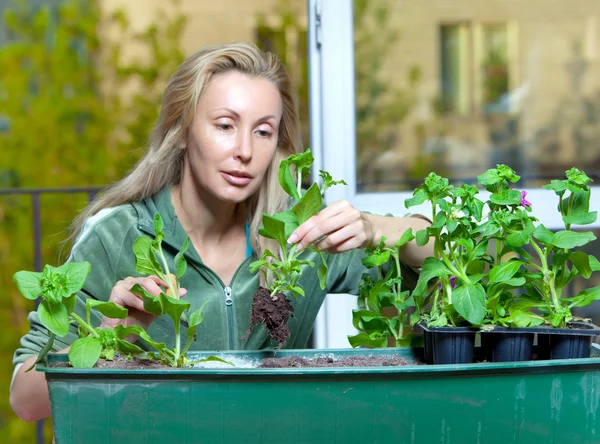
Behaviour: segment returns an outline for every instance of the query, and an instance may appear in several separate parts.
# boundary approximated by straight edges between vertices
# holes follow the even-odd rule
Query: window
[[[516,26],[503,23],[480,23],[466,22],[455,24],[442,24],[439,29],[440,49],[440,88],[441,96],[440,103],[442,112],[447,115],[461,115],[503,113],[508,113],[516,110],[511,105],[509,95],[511,84],[516,85],[516,61],[512,55],[516,50]]]

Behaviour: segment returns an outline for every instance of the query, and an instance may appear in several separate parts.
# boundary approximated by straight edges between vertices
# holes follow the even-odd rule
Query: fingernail
[[[303,248],[302,244],[298,244],[296,250],[298,252],[300,252]]]
[[[294,233],[289,237],[287,242],[292,244],[298,241],[298,235],[297,235]]]

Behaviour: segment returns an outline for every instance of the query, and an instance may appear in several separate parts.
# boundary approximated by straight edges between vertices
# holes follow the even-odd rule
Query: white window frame
[[[315,170],[324,169],[331,173],[334,178],[343,178],[349,185],[328,189],[325,196],[328,203],[346,199],[359,210],[382,214],[405,215],[408,211],[404,206],[404,200],[411,196],[410,192],[356,193],[355,103],[353,17],[353,0],[308,0],[310,111],[311,136],[310,145],[315,157]],[[316,348],[349,348],[346,335],[354,332],[351,322],[351,311],[356,305],[356,298],[328,295],[317,320],[315,342]],[[547,228],[556,230],[564,227],[556,208],[557,204],[552,192],[540,188],[528,189],[527,199],[533,203],[533,213]],[[410,212],[421,212],[428,215],[430,210],[426,205],[411,208]],[[590,211],[600,211],[600,199],[596,198],[591,204]],[[600,196],[600,186],[592,186],[593,196]],[[600,220],[582,229],[600,228]],[[482,198],[486,198],[486,193],[482,193]]]

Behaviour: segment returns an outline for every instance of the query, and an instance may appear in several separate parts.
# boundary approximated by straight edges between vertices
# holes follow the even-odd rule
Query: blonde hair
[[[180,147],[185,141],[186,132],[192,121],[200,97],[213,76],[230,71],[237,71],[250,76],[263,78],[272,82],[279,90],[283,105],[283,113],[279,129],[277,150],[258,191],[245,202],[245,218],[250,227],[250,240],[252,248],[259,257],[266,247],[273,248],[273,242],[258,236],[263,211],[270,214],[284,210],[287,206],[287,196],[278,184],[278,170],[280,162],[290,155],[301,151],[301,136],[296,98],[288,75],[281,62],[274,54],[262,52],[248,42],[203,47],[185,60],[170,79],[165,88],[159,118],[151,135],[147,151],[126,177],[107,188],[76,218],[72,225],[69,241],[77,237],[86,219],[103,209],[142,200],[155,194],[168,185],[178,185],[182,180],[185,150]]]

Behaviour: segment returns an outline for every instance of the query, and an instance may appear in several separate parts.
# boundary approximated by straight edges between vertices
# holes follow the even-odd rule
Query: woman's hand
[[[121,324],[125,327],[133,325],[139,325],[146,330],[156,317],[156,316],[145,311],[142,298],[129,290],[137,283],[153,296],[158,296],[169,285],[156,276],[149,276],[147,277],[128,277],[116,283],[111,292],[109,300],[120,306],[128,309],[129,313],[126,319],[115,319],[103,317],[99,328],[113,328],[117,325]],[[181,296],[185,295],[187,291],[181,287],[180,292]]]
[[[333,253],[340,253],[357,248],[363,248],[373,245],[374,235],[373,226],[368,216],[355,208],[346,200],[333,203],[306,221],[293,232],[289,239],[289,243],[298,243],[297,252],[316,242],[316,248]]]
[[[325,250],[331,253],[340,253],[357,248],[374,248],[380,244],[382,237],[385,237],[385,245],[389,247],[393,246],[407,229],[411,228],[414,235],[418,231],[426,228],[432,224],[427,218],[419,215],[414,215],[407,217],[392,217],[363,213],[356,209],[348,201],[337,201],[306,221],[293,232],[288,240],[291,243],[298,243],[297,252],[316,242],[316,247],[321,250]],[[414,240],[401,247],[400,256],[401,262],[414,267],[421,267],[426,257],[433,256],[433,242],[421,247],[417,246]]]

